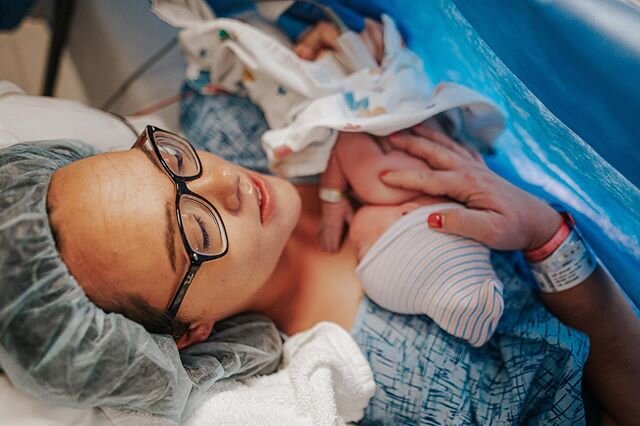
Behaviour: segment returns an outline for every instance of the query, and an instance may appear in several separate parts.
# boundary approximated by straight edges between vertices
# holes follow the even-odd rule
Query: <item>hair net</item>
[[[51,175],[57,169],[73,161],[96,153],[89,146],[74,141],[48,141],[29,144],[21,144],[0,150],[0,366],[15,386],[38,399],[75,407],[110,406],[144,411],[177,420],[183,419],[195,406],[205,392],[218,380],[270,373],[278,366],[281,350],[281,339],[272,322],[264,317],[253,314],[239,316],[220,322],[207,341],[179,353],[172,337],[150,334],[141,326],[118,314],[106,313],[90,302],[59,256],[47,217],[46,198]]]

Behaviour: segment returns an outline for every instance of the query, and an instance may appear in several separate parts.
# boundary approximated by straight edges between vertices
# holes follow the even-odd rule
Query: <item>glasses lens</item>
[[[189,143],[183,139],[167,133],[161,132],[156,132],[154,138],[162,157],[172,172],[181,177],[190,177],[198,175],[200,171],[199,163],[195,152]]]
[[[180,199],[180,207],[182,222],[187,239],[191,249],[197,253],[205,255],[217,255],[222,253],[226,250],[227,244],[227,240],[220,217],[213,209],[202,201],[189,195],[183,195]]]

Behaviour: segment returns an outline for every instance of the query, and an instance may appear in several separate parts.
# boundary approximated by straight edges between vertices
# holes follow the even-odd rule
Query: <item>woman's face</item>
[[[175,206],[175,186],[168,176],[140,148],[127,151],[103,154],[75,162],[57,171],[53,176],[48,195],[50,218],[64,262],[94,302],[107,309],[127,295],[137,295],[154,307],[165,310],[174,295],[189,266],[177,221]],[[260,296],[260,290],[274,269],[299,216],[300,202],[298,194],[292,185],[282,179],[256,174],[206,152],[198,152],[202,162],[202,177],[188,183],[190,189],[208,200],[218,209],[227,230],[229,249],[225,256],[203,264],[190,287],[178,313],[179,318],[214,321],[250,308]],[[256,178],[266,183],[262,204],[270,203],[272,211],[262,218]]]

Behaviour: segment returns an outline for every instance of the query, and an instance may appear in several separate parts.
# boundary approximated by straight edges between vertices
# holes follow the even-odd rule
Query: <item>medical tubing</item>
[[[101,109],[107,111],[116,104],[136,80],[169,53],[174,46],[178,44],[178,39],[176,35],[168,43],[163,46],[132,73],[130,75],[102,105]],[[341,34],[346,33],[349,29],[338,15],[329,7],[313,0],[295,0],[311,4],[319,8],[331,22],[337,26]],[[281,1],[282,0],[253,0],[255,3]]]
[[[168,43],[163,46],[132,73],[130,75],[102,105],[101,109],[107,111],[120,100],[133,83],[171,51],[171,49],[179,42],[176,35]],[[339,32],[343,35],[348,34],[350,31],[342,19],[329,7],[313,0],[296,0],[316,6],[323,12],[329,21],[338,27]],[[355,55],[353,52],[361,49],[347,49],[345,45],[351,46],[347,43],[339,43],[342,50],[348,50],[347,56],[355,56],[359,58],[363,55]],[[279,1],[283,0],[252,0],[256,3],[262,3]],[[364,60],[363,64],[369,64],[370,61]],[[355,66],[349,64],[350,69]]]
[[[121,98],[135,81],[171,51],[178,43],[178,38],[176,34],[169,42],[164,45],[133,72],[102,105],[101,109],[107,111]]]

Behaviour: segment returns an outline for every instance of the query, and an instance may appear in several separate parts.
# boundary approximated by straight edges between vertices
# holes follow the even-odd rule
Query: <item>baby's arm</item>
[[[379,175],[386,171],[404,170],[408,169],[419,170],[428,170],[428,166],[421,160],[414,158],[403,152],[399,151],[384,152],[371,135],[363,133],[341,133],[334,149],[334,155],[336,155],[341,169],[345,175],[349,184],[355,193],[363,202],[377,204],[399,204],[412,199],[419,195],[418,192],[389,187],[380,180]]]
[[[324,249],[331,252],[335,251],[339,248],[343,232],[344,224],[350,222],[353,213],[350,203],[343,194],[347,188],[347,181],[338,161],[334,149],[330,157],[327,167],[320,180],[320,190],[333,192],[335,194],[342,194],[342,198],[333,202],[322,200],[324,194],[320,193],[321,199],[322,213],[320,234],[321,232],[321,241]]]

